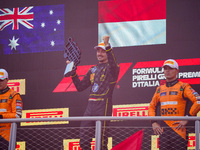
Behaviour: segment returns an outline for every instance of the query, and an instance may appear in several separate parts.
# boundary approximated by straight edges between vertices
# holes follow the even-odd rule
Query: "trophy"
[[[73,70],[74,72],[77,68],[77,66],[80,62],[81,55],[81,51],[78,46],[71,37],[68,40],[68,42],[65,47],[64,54],[64,58],[65,58],[69,61],[71,62],[68,64],[67,64],[64,74],[65,77],[68,77],[72,75],[73,74]]]

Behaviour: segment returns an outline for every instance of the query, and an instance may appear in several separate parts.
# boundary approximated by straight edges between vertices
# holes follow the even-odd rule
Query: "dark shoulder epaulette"
[[[184,87],[183,89],[183,86],[181,86],[180,91],[183,91]]]
[[[157,93],[160,93],[160,87],[158,87]]]
[[[10,95],[11,98],[12,96],[12,98],[16,95],[20,93],[17,93],[17,92],[13,90]]]

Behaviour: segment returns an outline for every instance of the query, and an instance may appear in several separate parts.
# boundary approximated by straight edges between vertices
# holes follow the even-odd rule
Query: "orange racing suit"
[[[177,78],[175,81],[167,83],[158,87],[157,88],[155,93],[150,104],[149,111],[149,116],[155,116],[156,114],[156,108],[159,102],[160,106],[161,116],[183,116],[187,115],[186,112],[186,108],[187,100],[189,99],[193,104],[191,107],[188,115],[195,116],[198,112],[200,109],[200,97],[198,93],[187,83],[180,82]],[[186,129],[182,130],[177,130],[174,128],[178,125],[173,125],[173,123],[178,121],[176,121],[164,120],[165,123],[179,135],[186,140]]]
[[[19,94],[8,87],[3,90],[0,90],[0,119],[16,118],[20,118],[22,114],[22,108],[23,104],[21,98]],[[5,140],[9,141],[10,133],[10,131],[11,123],[0,123],[0,136],[2,136]]]

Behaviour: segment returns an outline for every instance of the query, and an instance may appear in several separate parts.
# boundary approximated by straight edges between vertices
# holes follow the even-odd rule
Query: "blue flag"
[[[23,8],[19,8],[7,9],[9,8],[0,9],[0,42],[3,46],[3,54],[11,54],[28,53],[45,52],[56,51],[60,51],[64,50],[64,5],[51,5],[49,6],[38,6],[34,7],[32,6]]]

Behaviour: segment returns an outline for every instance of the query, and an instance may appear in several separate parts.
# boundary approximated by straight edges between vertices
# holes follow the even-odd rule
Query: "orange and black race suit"
[[[22,109],[23,105],[20,95],[20,94],[14,91],[8,87],[6,89],[2,90],[0,90],[0,113],[1,119],[16,118],[21,118],[22,113]],[[1,136],[9,142],[10,132],[11,123],[1,123],[0,126],[0,136]]]
[[[89,87],[90,87],[90,92],[88,100],[88,103],[84,116],[111,116],[112,114],[112,97],[113,91],[117,81],[119,73],[119,66],[117,63],[112,50],[110,46],[106,47],[106,52],[108,59],[108,63],[102,63],[92,67],[89,70],[82,80],[80,81],[79,77],[76,74],[72,76],[73,83],[75,84],[76,88],[78,91],[82,91]],[[81,128],[80,139],[80,145],[82,150],[86,150],[90,149],[90,144],[93,135],[90,134],[93,132],[89,132],[87,129]],[[102,132],[102,144],[101,144],[104,150],[107,149],[107,140],[106,135],[105,126],[108,125],[108,122],[103,122],[102,125],[103,127]],[[81,127],[88,127],[95,126],[94,121],[82,121],[81,123]]]
[[[79,77],[76,74],[72,76],[73,83],[74,83],[76,88],[79,92],[84,90],[90,87],[90,92],[88,100],[88,106],[86,110],[88,116],[103,116],[112,115],[112,97],[113,91],[117,81],[119,73],[119,66],[117,63],[112,50],[110,46],[109,46],[107,47],[106,48],[106,52],[108,59],[108,63],[102,63],[92,67],[89,70],[82,80],[80,81]]]
[[[183,116],[187,115],[194,116],[199,112],[200,108],[200,97],[198,93],[187,83],[180,82],[177,78],[175,81],[168,83],[164,84],[157,88],[155,93],[150,104],[149,111],[149,116],[155,116],[156,114],[156,108],[159,103],[160,105],[160,110],[161,116]],[[183,138],[186,139],[186,129],[182,130],[177,130],[174,128],[178,125],[173,125],[173,123],[178,121],[173,121],[165,120],[164,122],[172,129]],[[186,107],[188,99],[193,103],[193,104],[190,109],[189,114],[186,114]]]

